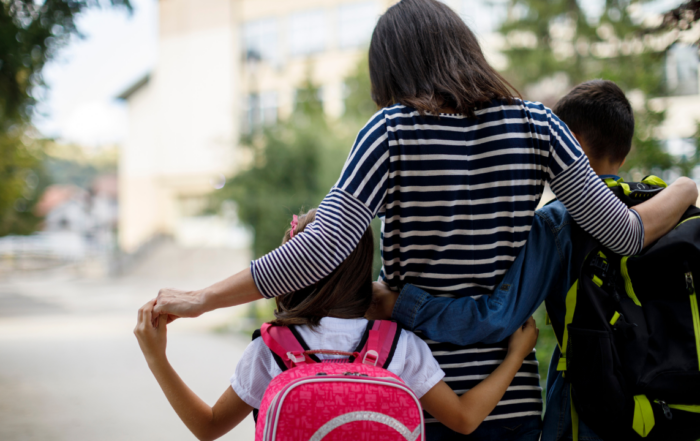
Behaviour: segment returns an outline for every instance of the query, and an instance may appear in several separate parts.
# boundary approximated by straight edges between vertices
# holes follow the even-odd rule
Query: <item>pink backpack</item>
[[[261,335],[283,372],[272,380],[264,395],[257,418],[256,441],[338,441],[342,440],[425,441],[422,409],[419,400],[400,378],[385,369],[391,361],[401,332],[396,323],[388,321],[370,321],[358,347],[354,353],[331,350],[311,350],[293,327],[263,325]],[[320,360],[314,355],[319,353],[345,355],[349,359]]]

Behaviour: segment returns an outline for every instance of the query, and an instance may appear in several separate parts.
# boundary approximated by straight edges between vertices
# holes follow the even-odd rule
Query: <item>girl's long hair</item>
[[[270,323],[277,326],[300,325],[317,326],[323,317],[350,318],[358,318],[363,317],[370,305],[372,298],[372,264],[374,249],[372,229],[368,227],[357,246],[343,262],[330,274],[315,284],[303,289],[276,298],[277,308],[274,312],[276,319]],[[299,215],[299,222],[294,232],[294,237],[303,233],[307,226],[315,220],[316,214],[316,209],[311,209],[307,213]],[[282,244],[294,239],[290,238],[291,228],[286,231]]]
[[[515,96],[520,97],[520,93],[487,63],[476,37],[459,16],[446,5],[435,0],[401,0],[380,17],[372,36],[369,52],[369,66],[373,100],[381,108],[399,103],[416,109],[421,113],[439,114],[441,108],[451,108],[460,113],[473,117],[476,109],[495,99],[511,100]]]

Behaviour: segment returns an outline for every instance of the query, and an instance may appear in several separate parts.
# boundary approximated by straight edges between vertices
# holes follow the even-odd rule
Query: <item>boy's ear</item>
[[[624,165],[626,161],[626,157],[624,158],[623,159],[619,166],[620,168]]]
[[[571,131],[572,134],[579,144],[581,144],[581,141],[579,137],[575,132]]]

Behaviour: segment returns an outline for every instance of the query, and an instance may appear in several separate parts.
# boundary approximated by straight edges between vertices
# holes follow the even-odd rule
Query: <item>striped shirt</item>
[[[644,235],[640,216],[617,199],[597,176],[568,128],[545,105],[517,100],[512,102],[496,101],[476,112],[476,119],[457,114],[421,115],[414,108],[398,105],[378,111],[358,135],[340,177],[318,209],[315,222],[283,246],[252,263],[251,270],[258,289],[267,298],[301,289],[318,281],[335,269],[352,251],[374,216],[382,218],[381,252],[383,261],[382,278],[397,289],[409,282],[432,293],[460,297],[490,294],[525,244],[545,181],[582,228],[615,252],[628,255],[641,251]],[[433,344],[433,353],[446,374],[445,381],[456,390],[470,389],[493,370],[504,355],[504,344],[464,348]],[[541,407],[536,361],[524,365],[500,404],[489,418],[505,418],[538,414]]]

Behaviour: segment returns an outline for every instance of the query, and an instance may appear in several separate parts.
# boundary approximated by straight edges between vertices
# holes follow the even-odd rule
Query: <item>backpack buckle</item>
[[[605,279],[607,272],[609,268],[609,264],[602,258],[598,256],[594,256],[590,261],[590,265],[593,267],[598,269],[602,271],[602,275]]]
[[[377,365],[378,359],[379,354],[374,350],[368,350],[365,354],[362,361],[363,364],[369,364],[375,366]]]
[[[690,295],[694,294],[695,292],[694,282],[692,274],[692,272],[687,272],[686,274],[685,272],[685,277],[686,289]]]
[[[287,356],[289,360],[296,364],[305,362],[305,356],[303,352],[295,351],[291,352],[287,352]]]

